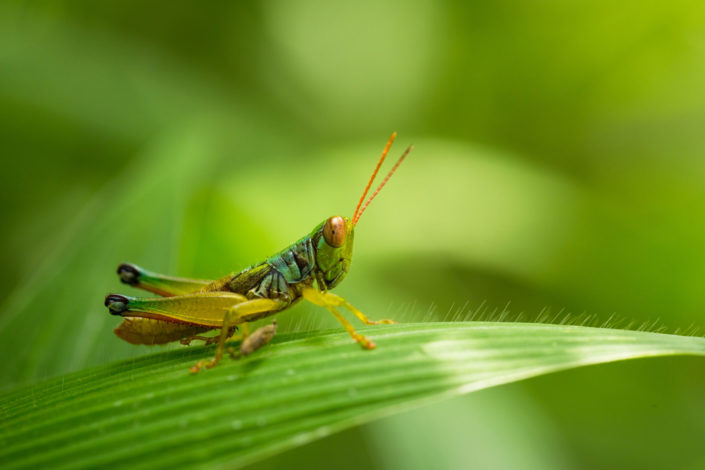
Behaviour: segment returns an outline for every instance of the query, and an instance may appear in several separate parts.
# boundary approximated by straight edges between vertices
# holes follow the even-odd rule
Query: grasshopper
[[[384,186],[413,148],[408,147],[364,205],[365,198],[396,136],[394,132],[389,139],[351,218],[335,215],[318,224],[309,234],[264,261],[213,281],[173,277],[150,272],[132,264],[123,263],[116,270],[122,282],[160,296],[153,298],[140,298],[111,293],[105,297],[105,304],[111,314],[123,317],[123,322],[114,330],[117,336],[132,344],[163,344],[176,341],[188,346],[193,340],[202,340],[207,344],[218,343],[214,359],[199,362],[190,368],[192,373],[217,365],[226,350],[235,358],[235,350],[226,346],[238,328],[242,329],[240,355],[248,355],[268,343],[276,332],[276,323],[259,328],[250,335],[248,323],[276,314],[291,307],[302,299],[326,308],[334,315],[354,340],[366,349],[374,349],[376,345],[372,340],[358,333],[336,307],[344,307],[365,324],[393,324],[393,320],[372,321],[343,298],[329,291],[338,285],[348,273],[351,261],[355,227],[363,212]],[[221,330],[219,336],[209,337],[200,334],[215,329]]]

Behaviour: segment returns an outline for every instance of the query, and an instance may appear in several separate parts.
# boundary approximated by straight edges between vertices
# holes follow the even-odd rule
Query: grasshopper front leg
[[[397,323],[392,320],[386,319],[375,321],[371,320],[343,298],[335,294],[328,292],[322,292],[312,287],[303,289],[302,293],[305,299],[317,305],[325,307],[336,317],[353,339],[366,349],[373,349],[377,346],[374,342],[365,336],[357,333],[354,328],[335,307],[342,306],[350,311],[366,325],[385,324],[392,324]]]

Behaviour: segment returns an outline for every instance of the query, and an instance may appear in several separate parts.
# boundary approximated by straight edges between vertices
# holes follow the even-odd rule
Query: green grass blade
[[[645,332],[558,325],[477,322],[406,324],[365,329],[379,345],[375,351],[361,351],[343,331],[282,336],[253,356],[241,361],[225,360],[217,367],[192,377],[187,370],[193,362],[212,355],[212,348],[197,347],[167,352],[86,370],[8,392],[0,397],[0,465],[5,468],[129,466],[152,467],[223,465],[236,468],[340,430],[430,401],[565,369],[620,360],[665,355],[705,355],[705,339]]]

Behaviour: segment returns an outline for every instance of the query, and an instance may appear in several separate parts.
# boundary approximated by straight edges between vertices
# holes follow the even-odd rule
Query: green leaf
[[[191,364],[212,354],[212,348],[197,347],[161,353],[86,370],[8,392],[1,397],[0,462],[3,468],[44,467],[131,466],[159,467],[227,464],[229,468],[241,466],[351,426],[435,400],[564,369],[619,360],[664,355],[705,355],[705,339],[645,332],[573,326],[509,323],[472,322],[464,323],[417,323],[364,329],[378,344],[376,351],[361,351],[344,331],[285,335],[243,361],[223,360],[218,367],[193,376],[187,370]]]

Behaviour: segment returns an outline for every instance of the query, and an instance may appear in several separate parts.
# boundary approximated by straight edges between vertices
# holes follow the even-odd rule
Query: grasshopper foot
[[[203,360],[198,362],[189,369],[192,374],[197,374],[204,366],[208,368],[212,367],[213,366],[209,364],[213,361],[207,361]]]
[[[115,315],[120,315],[128,310],[129,299],[123,295],[117,294],[108,294],[105,299],[105,306],[108,307],[110,314]]]
[[[367,337],[356,333],[353,337],[353,339],[357,342],[365,349],[371,350],[376,348],[376,343]]]
[[[363,322],[368,325],[388,324],[396,324],[397,322],[393,320],[387,319],[384,319],[380,320],[376,320],[378,321],[370,320]]]
[[[197,374],[204,366],[206,369],[210,369],[218,364],[222,356],[222,353],[210,360],[205,360],[199,361],[189,369],[192,374]]]

